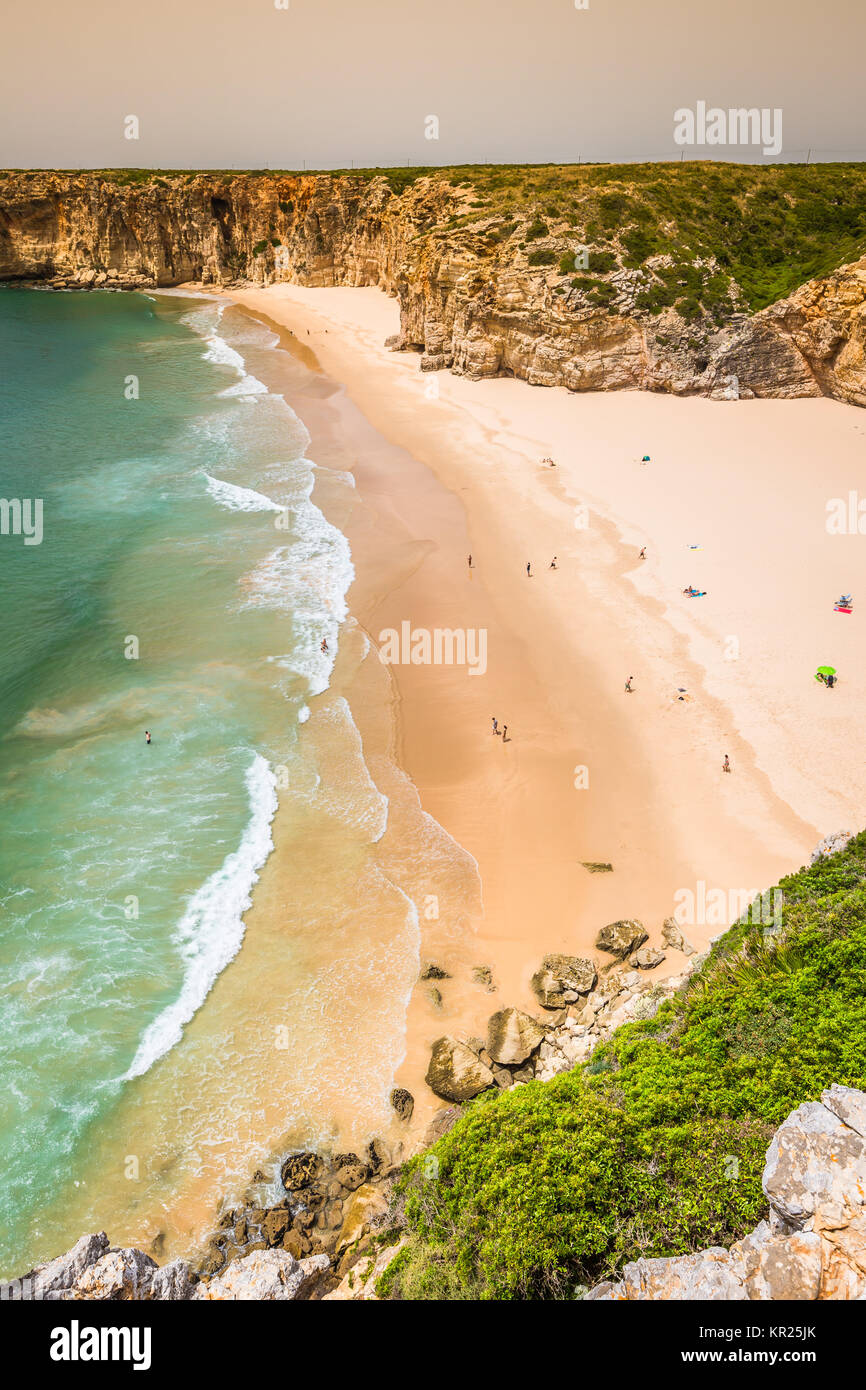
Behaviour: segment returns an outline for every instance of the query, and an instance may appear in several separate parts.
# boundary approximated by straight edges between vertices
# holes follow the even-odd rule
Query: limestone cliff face
[[[400,299],[400,331],[391,346],[419,352],[422,370],[445,368],[475,378],[508,374],[538,385],[563,385],[572,390],[644,389],[721,398],[824,396],[866,405],[866,259],[844,267],[753,316],[734,312],[721,330],[686,324],[673,309],[654,316],[634,305],[642,272],[620,269],[610,276],[610,308],[591,305],[578,293],[564,292],[561,272],[533,265],[517,240],[501,244],[480,225],[461,222],[471,194],[436,177],[421,178],[397,195],[382,176],[189,174],[127,184],[95,173],[12,173],[0,181],[0,279],[37,282],[57,288],[172,286],[189,280],[218,285],[285,280],[309,286],[375,285]]]
[[[866,257],[821,279],[808,282],[787,299],[779,301],[752,318],[719,353],[714,368],[719,375],[735,374],[743,385],[751,385],[754,395],[781,396],[828,396],[860,406],[866,405]]]

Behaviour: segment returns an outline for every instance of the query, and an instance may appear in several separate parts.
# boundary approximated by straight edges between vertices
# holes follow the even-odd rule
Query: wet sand
[[[580,397],[505,380],[475,382],[418,373],[417,356],[387,352],[383,339],[397,328],[397,304],[374,289],[307,290],[284,285],[231,293],[238,304],[293,332],[300,353],[312,353],[387,444],[351,452],[364,431],[356,415],[343,466],[353,467],[366,521],[348,527],[358,577],[349,604],[372,641],[399,627],[486,629],[488,664],[484,676],[446,665],[390,665],[397,715],[396,756],[419,792],[422,807],[478,862],[484,908],[471,933],[422,920],[422,954],[449,970],[436,1011],[424,983],[415,989],[408,1015],[406,1055],[396,1079],[414,1092],[424,1118],[437,1105],[422,1082],[431,1043],[438,1035],[481,1035],[489,1012],[507,1003],[535,1007],[528,981],[544,953],[557,950],[592,954],[595,934],[609,920],[636,915],[656,943],[683,890],[722,889],[732,903],[802,864],[821,835],[854,822],[864,778],[845,745],[856,727],[856,678],[864,664],[831,604],[838,588],[856,589],[862,563],[853,538],[824,540],[824,497],[845,486],[863,450],[859,412],[824,401],[718,403],[634,394]],[[395,527],[415,549],[411,573],[394,586],[374,538]],[[822,660],[843,667],[849,683],[829,693],[811,678]],[[724,925],[715,917],[685,923],[686,934],[700,947]],[[473,964],[490,965],[498,991],[489,995],[468,978]],[[709,590],[706,599],[688,601],[680,592],[687,582]],[[614,873],[591,875],[582,861],[610,861]],[[491,716],[510,726],[507,744],[491,734]],[[660,975],[681,969],[682,958],[669,954]],[[837,479],[826,476],[827,450],[835,458]],[[728,753],[735,773],[721,772]]]
[[[330,691],[312,700],[304,737],[315,741],[322,786],[337,797],[302,817],[281,807],[273,826],[275,846],[255,889],[242,952],[222,975],[179,1046],[121,1097],[111,1132],[99,1137],[99,1191],[69,1190],[59,1231],[39,1234],[47,1250],[65,1248],[81,1231],[105,1225],[114,1241],[150,1247],[161,1260],[200,1249],[219,1205],[239,1200],[255,1169],[294,1146],[360,1147],[376,1133],[411,1148],[441,1105],[423,1079],[436,1037],[483,1035],[488,1014],[509,1003],[538,1011],[528,981],[548,951],[593,955],[598,928],[619,917],[640,917],[654,946],[682,891],[721,888],[733,904],[802,864],[823,833],[858,825],[865,776],[857,756],[857,691],[866,675],[856,619],[832,612],[836,592],[855,591],[864,565],[858,538],[825,531],[825,500],[856,487],[865,431],[858,411],[823,401],[722,403],[633,395],[575,397],[506,380],[479,382],[419,374],[415,355],[389,353],[381,344],[397,325],[397,305],[377,291],[278,288],[232,292],[239,308],[271,326],[283,351],[264,350],[247,365],[302,416],[319,473],[313,499],[349,539],[356,574]],[[486,670],[443,664],[382,664],[375,647],[406,622],[414,630],[471,630],[486,634]],[[388,799],[387,831],[345,835],[358,803],[342,810],[338,793],[369,780],[371,818],[382,795]],[[408,1132],[390,1112],[391,1085],[407,1086],[417,1103]],[[728,923],[711,915],[683,925],[698,948]],[[811,679],[815,664],[836,664],[841,684],[830,692]],[[419,982],[419,967],[432,960],[447,978]],[[494,992],[472,979],[475,966],[490,967]],[[679,972],[684,959],[670,951],[658,974]],[[583,861],[611,862],[613,873],[589,874]],[[686,582],[708,590],[705,600],[684,599]],[[126,1170],[132,1154],[144,1176],[132,1185]],[[491,733],[491,717],[508,726],[508,742]]]

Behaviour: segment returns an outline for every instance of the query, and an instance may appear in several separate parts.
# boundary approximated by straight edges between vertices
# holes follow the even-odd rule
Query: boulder
[[[493,1073],[467,1046],[448,1036],[443,1036],[434,1043],[425,1080],[435,1094],[446,1100],[460,1102],[468,1100],[495,1083]]]
[[[699,1253],[671,1258],[640,1259],[625,1266],[621,1281],[607,1297],[632,1301],[653,1301],[660,1300],[697,1301],[714,1300],[743,1301],[749,1298],[745,1280],[745,1270],[741,1262],[726,1249],[713,1247]]]
[[[449,974],[440,966],[432,962],[428,962],[422,968],[420,975],[420,980],[424,981],[435,980],[442,980],[450,978]]]
[[[310,1242],[303,1236],[299,1230],[292,1229],[284,1236],[281,1248],[300,1261],[310,1249]]]
[[[340,1166],[335,1173],[334,1178],[344,1191],[354,1191],[367,1181],[369,1174],[368,1168],[353,1156],[349,1161]]]
[[[77,1299],[87,1299],[103,1301],[134,1301],[148,1298],[153,1277],[158,1268],[156,1262],[144,1253],[134,1249],[115,1249],[109,1251],[83,1271],[75,1282],[73,1297]]]
[[[649,947],[643,947],[630,957],[629,963],[639,970],[649,970],[657,968],[666,958],[662,951]]]
[[[292,1213],[286,1207],[276,1207],[266,1212],[261,1225],[262,1233],[269,1246],[281,1246],[284,1237],[292,1225]]]
[[[539,969],[532,978],[531,986],[540,1004],[547,1009],[560,1009],[587,994],[594,988],[598,975],[593,962],[587,959],[555,953],[545,956]]]
[[[866,1094],[862,1091],[834,1084],[821,1094],[821,1103],[858,1134],[866,1139]]]
[[[813,1301],[819,1297],[822,1269],[821,1240],[818,1234],[811,1232],[796,1232],[789,1236],[774,1234],[767,1222],[761,1222],[754,1231],[731,1247],[731,1255],[743,1263],[749,1299],[758,1300]]]
[[[624,958],[635,951],[647,941],[648,934],[641,923],[635,919],[621,919],[607,925],[600,930],[596,939],[596,947],[620,958]]]
[[[147,1296],[150,1300],[169,1301],[189,1300],[193,1295],[194,1285],[191,1280],[187,1264],[183,1260],[177,1259],[155,1270],[151,1279]]]
[[[544,1039],[544,1029],[529,1015],[510,1006],[492,1015],[488,1021],[487,1050],[493,1062],[509,1066],[522,1064]]]
[[[32,1282],[32,1298],[37,1299],[50,1298],[72,1287],[80,1276],[108,1252],[109,1242],[106,1234],[102,1232],[81,1237],[69,1251],[42,1266],[37,1266],[28,1277]]]
[[[669,947],[690,956],[695,955],[695,948],[684,936],[674,917],[668,917],[663,924],[661,933],[664,943]]]
[[[414,1098],[410,1092],[404,1088],[398,1087],[391,1091],[390,1100],[392,1107],[400,1120],[408,1123],[411,1119],[414,1109]]]
[[[862,1137],[822,1103],[808,1102],[799,1107],[784,1121],[771,1142],[762,1176],[762,1186],[771,1206],[788,1228],[801,1229],[814,1217],[818,1208],[830,1208],[843,1220],[861,1205],[866,1188],[866,1146]]]
[[[255,1252],[232,1262],[224,1272],[197,1286],[194,1295],[195,1299],[211,1301],[285,1301],[297,1299],[311,1288],[330,1269],[330,1260],[323,1254],[311,1256],[299,1261],[285,1250],[268,1250]]]
[[[316,1154],[312,1152],[303,1152],[290,1155],[284,1162],[281,1169],[281,1178],[284,1188],[291,1192],[300,1190],[313,1184],[321,1175],[323,1168],[322,1159]]]
[[[832,833],[823,838],[811,853],[810,863],[815,864],[819,860],[839,852],[844,849],[853,837],[853,833],[846,830]]]

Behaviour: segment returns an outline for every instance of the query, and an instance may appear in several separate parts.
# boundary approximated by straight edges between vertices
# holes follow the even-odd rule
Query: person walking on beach
[[[629,693],[633,693],[633,685],[632,687],[633,676],[630,675],[627,680],[625,684],[625,692]]]
[[[640,549],[639,557],[643,561],[646,557],[646,547]]]
[[[473,567],[472,562],[472,556],[473,555],[469,554],[468,559],[468,568],[472,568]]]
[[[531,578],[531,562],[527,562],[526,568],[527,576]]]
[[[502,738],[503,736],[503,743],[507,742],[507,730],[508,726],[503,724]]]
[[[150,745],[152,741],[150,732],[147,730],[145,730],[145,735],[146,745]]]
[[[495,736],[499,734],[498,722],[497,718],[493,717],[492,720],[492,731]]]
[[[730,773],[732,769],[731,768],[730,760],[728,755],[726,754],[724,759],[723,766],[723,771],[726,773]]]
[[[554,556],[550,563],[549,568],[555,570],[557,567],[557,558],[558,557]]]
[[[323,638],[320,647],[322,653],[327,653],[329,649],[328,644],[326,638]]]

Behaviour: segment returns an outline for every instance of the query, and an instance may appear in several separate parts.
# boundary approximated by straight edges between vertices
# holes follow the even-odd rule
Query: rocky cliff
[[[866,405],[866,257],[840,267],[752,314],[734,276],[720,274],[721,257],[693,255],[686,265],[668,253],[648,254],[637,266],[628,233],[600,233],[595,223],[555,216],[544,222],[529,208],[510,210],[510,222],[478,200],[471,184],[435,174],[417,177],[397,192],[384,176],[194,174],[132,178],[94,173],[16,172],[0,179],[0,279],[64,288],[171,286],[191,281],[217,285],[285,280],[309,286],[375,285],[400,300],[400,331],[391,346],[419,352],[422,370],[448,369],[475,378],[509,374],[537,385],[563,385],[572,390],[645,389],[723,398],[822,395]],[[594,277],[572,274],[583,263],[571,253],[579,241]],[[608,250],[592,250],[599,237]]]

